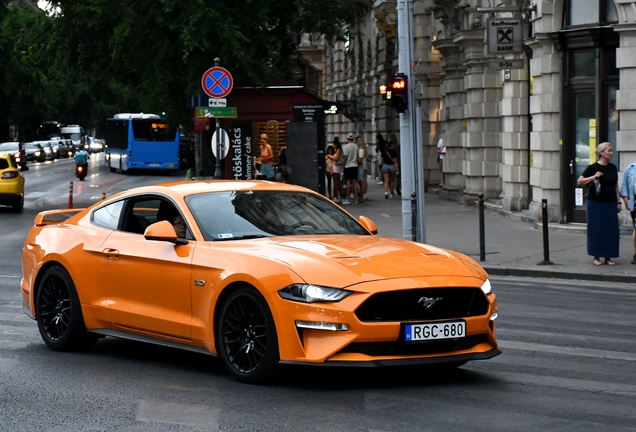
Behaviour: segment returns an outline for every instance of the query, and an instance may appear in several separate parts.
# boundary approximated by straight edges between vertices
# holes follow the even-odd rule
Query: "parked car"
[[[71,147],[68,147],[67,140],[60,138],[52,139],[50,141],[55,152],[57,158],[68,158],[71,154]]]
[[[468,361],[489,359],[500,354],[495,336],[498,305],[485,270],[467,255],[424,244],[378,236],[375,223],[362,215],[358,220],[325,197],[303,187],[266,181],[182,181],[132,189],[115,195],[88,208],[51,210],[37,214],[23,247],[21,291],[27,315],[36,320],[43,342],[55,352],[90,348],[101,335],[148,342],[219,356],[230,374],[239,381],[258,382],[273,378],[280,363],[335,366],[443,365],[456,368]]]
[[[24,186],[25,182],[24,177],[20,171],[17,163],[12,155],[8,153],[2,153],[0,156],[0,204],[11,206],[14,211],[22,211],[24,203]]]
[[[12,155],[20,168],[20,170],[28,170],[27,163],[26,153],[24,149],[19,142],[4,142],[0,144],[0,153],[7,153]]]
[[[46,154],[39,142],[28,142],[23,144],[23,148],[25,152],[27,161],[44,162],[46,159]]]
[[[49,141],[37,141],[38,144],[40,144],[45,153],[45,160],[55,160],[57,157],[57,153],[53,147],[53,144]]]

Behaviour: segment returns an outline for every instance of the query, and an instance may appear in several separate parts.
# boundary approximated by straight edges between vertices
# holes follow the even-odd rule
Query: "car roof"
[[[131,189],[120,195],[120,197],[147,193],[164,193],[170,195],[183,197],[193,195],[212,192],[245,191],[274,191],[297,192],[304,192],[315,193],[307,188],[288,184],[263,180],[182,180],[184,181],[171,182]]]

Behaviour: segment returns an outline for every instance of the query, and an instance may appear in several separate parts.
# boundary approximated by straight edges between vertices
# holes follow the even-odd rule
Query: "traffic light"
[[[394,77],[390,78],[388,85],[387,97],[398,113],[404,113],[408,108],[408,85],[406,75],[399,73]]]

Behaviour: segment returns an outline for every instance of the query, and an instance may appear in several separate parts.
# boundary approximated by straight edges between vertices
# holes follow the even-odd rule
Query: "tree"
[[[171,0],[59,0],[52,2],[59,9],[55,33],[58,45],[67,57],[67,63],[98,82],[113,83],[133,90],[145,111],[167,111],[173,119],[181,121],[190,118],[185,105],[188,97],[199,92],[201,75],[214,64],[213,59],[219,56],[222,65],[231,71],[236,81],[259,85],[271,78],[286,77],[289,72],[287,66],[302,32],[318,32],[330,38],[339,37],[354,19],[355,10],[352,0],[201,0],[192,1]]]

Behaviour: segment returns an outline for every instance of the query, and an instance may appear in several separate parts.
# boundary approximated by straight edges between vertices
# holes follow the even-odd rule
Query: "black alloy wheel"
[[[98,339],[96,335],[87,334],[83,318],[80,304],[74,284],[68,272],[62,266],[53,266],[46,271],[40,282],[36,300],[36,317],[40,334],[47,346],[56,351],[70,351],[87,349]]]
[[[239,289],[232,293],[223,306],[220,317],[217,336],[219,353],[230,374],[240,381],[252,383],[269,381],[275,377],[279,359],[278,343],[274,321],[266,301],[256,289],[244,287]]]

